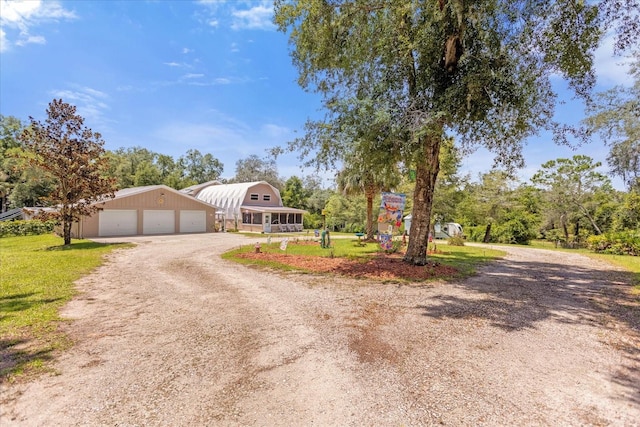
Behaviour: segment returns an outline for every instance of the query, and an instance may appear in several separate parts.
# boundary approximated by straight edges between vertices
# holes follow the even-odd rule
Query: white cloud
[[[273,7],[266,2],[246,10],[236,10],[232,12],[233,22],[231,28],[235,30],[246,29],[271,30],[275,29],[275,25],[272,21],[273,13]]]
[[[110,98],[107,94],[101,91],[88,87],[73,86],[71,89],[59,89],[50,91],[50,95],[57,99],[61,99],[65,102],[75,106],[79,115],[85,118],[89,127],[97,126],[102,128],[106,127],[105,112],[110,109],[106,101]]]
[[[190,73],[188,74],[186,74],[181,78],[185,79],[189,79],[200,78],[204,77],[204,74],[200,74]]]
[[[188,54],[193,52],[193,49],[190,49],[185,47],[185,48],[182,49],[182,53],[184,54]]]
[[[2,27],[0,37],[1,44],[0,51],[5,51],[9,49],[11,45],[22,46],[33,43],[40,44],[46,44],[46,38],[42,35],[35,35],[31,34],[33,28],[48,22],[58,22],[61,20],[72,20],[78,17],[73,11],[66,10],[56,1],[25,0],[21,1],[9,0],[0,0],[0,26]],[[8,29],[10,33],[4,30]]]
[[[208,21],[208,25],[212,27],[217,28],[219,25],[219,21],[215,19],[212,19]]]
[[[291,135],[292,132],[289,128],[273,124],[266,124],[261,127],[261,132],[270,139],[281,139]]]
[[[614,37],[610,35],[605,37],[601,45],[596,51],[594,57],[594,65],[599,83],[607,86],[616,85],[622,85],[629,86],[633,84],[632,78],[628,73],[631,62],[631,58],[626,58],[613,55],[614,47]]]
[[[18,46],[23,46],[27,44],[46,44],[46,39],[42,36],[27,36],[14,43]]]
[[[230,46],[230,51],[233,52],[239,52],[240,50],[237,43],[236,42],[232,42]]]
[[[0,52],[3,52],[8,50],[9,48],[9,43],[6,37],[6,33],[0,28]]]

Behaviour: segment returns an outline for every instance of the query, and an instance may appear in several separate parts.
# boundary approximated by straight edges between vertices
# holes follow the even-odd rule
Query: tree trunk
[[[71,243],[71,232],[72,222],[68,218],[64,218],[63,221],[63,231],[64,245],[70,245]]]
[[[70,211],[71,208],[65,206],[61,210],[61,218],[63,233],[64,245],[71,245],[71,230],[73,222],[73,216]]]
[[[441,144],[442,132],[435,132],[432,134],[425,136],[422,142],[422,149],[424,153],[417,163],[416,174],[416,181],[413,198],[412,222],[410,230],[409,241],[406,253],[403,259],[406,262],[416,265],[427,265],[427,253],[431,211],[436,180],[439,170],[439,153]]]
[[[371,189],[366,189],[367,212],[366,227],[367,240],[374,240],[374,232],[373,211],[373,205],[374,191],[370,190]]]
[[[486,229],[485,234],[483,239],[483,243],[489,243],[490,241],[490,236],[492,225],[492,223],[488,223],[486,227]]]

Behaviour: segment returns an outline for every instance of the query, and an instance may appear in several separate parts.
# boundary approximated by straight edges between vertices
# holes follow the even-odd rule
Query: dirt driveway
[[[113,253],[105,265],[77,283],[82,293],[65,308],[63,315],[74,320],[65,327],[77,344],[55,364],[59,374],[18,386],[2,385],[0,425],[69,426],[310,426],[529,425],[638,425],[640,421],[640,352],[638,299],[624,295],[623,273],[578,255],[508,247],[509,257],[482,270],[478,276],[460,282],[413,285],[384,284],[300,274],[286,275],[261,271],[220,260],[220,252],[251,241],[229,234],[137,238],[138,247]],[[623,306],[636,304],[633,314]]]

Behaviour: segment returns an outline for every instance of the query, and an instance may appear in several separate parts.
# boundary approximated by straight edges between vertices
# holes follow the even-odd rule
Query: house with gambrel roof
[[[303,231],[303,216],[307,211],[300,209],[287,207],[283,205],[279,190],[265,181],[260,181],[244,183],[220,184],[216,181],[188,187],[180,191],[192,196],[201,201],[218,207],[218,213],[224,217],[225,229],[235,229],[249,231],[269,233]]]

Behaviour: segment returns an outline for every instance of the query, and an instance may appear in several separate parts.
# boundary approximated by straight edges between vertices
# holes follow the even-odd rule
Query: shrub
[[[484,238],[486,230],[486,226],[465,226],[464,231],[466,235],[468,240],[475,242],[481,242]]]
[[[52,233],[56,225],[56,221],[50,220],[46,221],[36,220],[16,220],[14,221],[8,221],[0,222],[0,237],[37,235]]]
[[[623,231],[619,232],[613,232],[595,236],[590,236],[587,240],[587,244],[589,249],[599,253],[605,253],[619,255],[623,255],[640,256],[640,232],[634,231]]]
[[[536,231],[534,227],[535,221],[532,215],[521,212],[513,212],[506,216],[506,221],[496,226],[493,239],[500,243],[517,244],[529,244],[531,239],[533,239],[536,235]]]
[[[449,237],[448,242],[449,245],[454,246],[463,246],[465,245],[465,241],[463,237],[460,235],[456,235]]]

